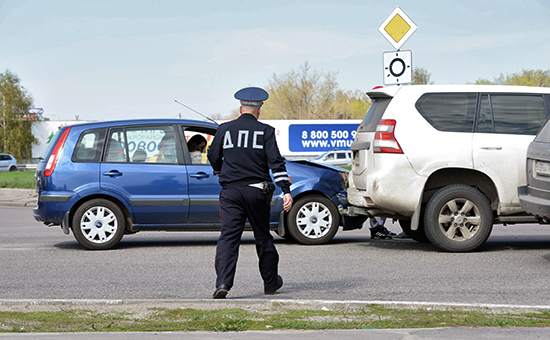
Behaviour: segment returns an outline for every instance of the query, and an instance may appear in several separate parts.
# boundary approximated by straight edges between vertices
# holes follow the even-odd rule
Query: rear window
[[[440,131],[453,132],[472,132],[474,120],[477,97],[477,93],[426,93],[416,102],[416,108],[425,119],[436,129]]]
[[[374,98],[363,120],[358,129],[359,132],[374,132],[392,98]]]

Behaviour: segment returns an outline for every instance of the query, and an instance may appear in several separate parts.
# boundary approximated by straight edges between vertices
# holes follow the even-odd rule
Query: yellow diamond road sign
[[[394,10],[386,19],[378,29],[383,36],[392,44],[396,50],[399,50],[400,48],[405,42],[416,30],[417,26],[403,11],[398,5]]]

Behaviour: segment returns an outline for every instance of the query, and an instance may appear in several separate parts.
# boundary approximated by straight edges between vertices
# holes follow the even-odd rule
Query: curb
[[[167,299],[163,300],[151,299],[0,299],[0,311],[50,311],[72,309],[113,310],[140,310],[152,308],[160,308],[175,309],[182,308],[203,309],[240,308],[248,310],[285,309],[322,309],[361,308],[370,305],[380,305],[387,308],[406,309],[449,310],[481,311],[499,313],[521,313],[550,311],[550,306],[540,306],[493,304],[472,304],[402,301],[361,301],[357,300],[347,301],[325,300],[294,300],[282,299],[278,300],[244,299],[213,300],[201,299]]]
[[[6,201],[0,200],[0,207],[35,207],[37,204],[37,200],[26,201],[22,202]]]

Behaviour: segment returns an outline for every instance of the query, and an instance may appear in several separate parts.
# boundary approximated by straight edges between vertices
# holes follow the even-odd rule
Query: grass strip
[[[14,171],[10,172],[0,172],[0,188],[12,188],[31,189],[35,188],[35,182],[34,171]]]
[[[145,312],[74,310],[29,312],[0,312],[0,333],[19,332],[122,332],[165,331],[213,331],[228,332],[254,330],[315,330],[370,329],[422,328],[445,327],[550,327],[550,311],[522,313],[505,313],[488,310],[467,311],[458,309],[439,310],[423,309],[403,309],[389,308],[378,305],[369,305],[361,308],[341,308],[333,310],[305,310],[287,309],[283,307],[259,311],[247,311],[239,308],[210,310],[190,309],[185,308],[179,309],[151,308]]]

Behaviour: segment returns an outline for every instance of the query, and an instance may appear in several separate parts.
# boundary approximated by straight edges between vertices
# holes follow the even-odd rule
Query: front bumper
[[[518,186],[518,194],[521,207],[524,211],[530,214],[546,219],[550,219],[550,191],[547,191],[533,188],[527,185],[523,186]]]

